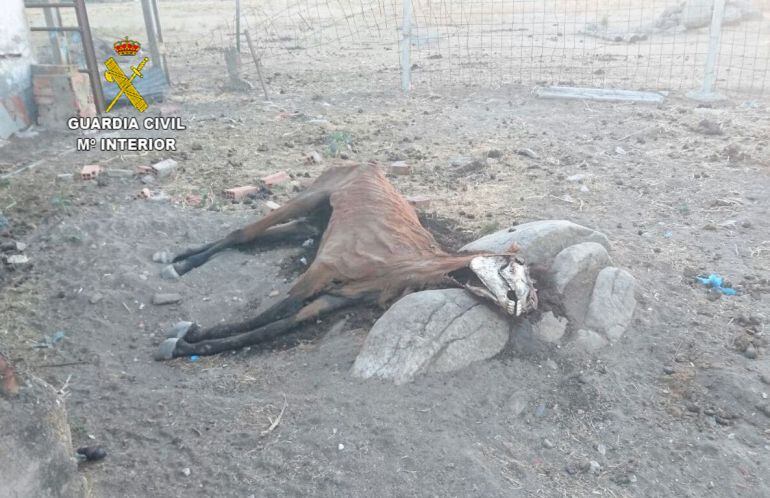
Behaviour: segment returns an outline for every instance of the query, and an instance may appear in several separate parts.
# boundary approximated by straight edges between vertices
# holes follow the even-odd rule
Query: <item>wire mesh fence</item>
[[[269,1],[242,0],[243,27],[251,32],[264,57],[291,58],[304,65],[326,58],[339,58],[342,63],[392,67],[399,63],[398,40],[408,41],[408,59],[412,88],[450,84],[555,84],[632,89],[688,90],[700,86],[708,53],[713,0],[323,0]],[[770,0],[727,0],[718,52],[717,89],[762,93],[770,87]],[[410,4],[411,18],[404,19],[404,2]]]
[[[691,0],[687,2],[664,0],[522,0],[512,2],[479,0],[462,2],[413,0],[414,13],[412,43],[412,56],[417,66],[415,81],[436,79],[480,83],[562,84],[633,89],[689,89],[697,86],[702,78],[708,50],[712,0]],[[721,88],[760,91],[765,90],[770,56],[770,26],[759,7],[746,2],[727,2],[718,69],[718,83]]]

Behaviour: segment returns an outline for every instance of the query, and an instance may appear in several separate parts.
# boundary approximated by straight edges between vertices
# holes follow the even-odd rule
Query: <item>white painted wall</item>
[[[20,128],[29,124],[25,119],[31,116],[31,78],[30,67],[33,61],[33,56],[30,44],[28,25],[22,0],[0,0],[0,138],[4,138]],[[20,108],[23,104],[27,109]]]

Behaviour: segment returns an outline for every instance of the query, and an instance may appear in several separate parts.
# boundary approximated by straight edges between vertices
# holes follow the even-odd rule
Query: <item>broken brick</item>
[[[404,161],[396,161],[391,163],[388,169],[388,173],[399,176],[404,175],[410,175],[412,172],[412,167]]]
[[[198,206],[202,205],[203,201],[202,197],[200,195],[194,194],[188,194],[185,198],[185,202],[189,205],[194,206]]]
[[[290,176],[284,171],[279,171],[279,172],[260,178],[268,187],[279,184],[284,183],[290,180]]]
[[[406,198],[408,202],[416,208],[423,209],[429,207],[433,199],[431,197],[422,195],[418,195],[414,196],[409,196]]]
[[[137,199],[149,199],[152,195],[151,191],[147,188],[143,188],[136,196]]]
[[[256,193],[260,191],[260,188],[255,186],[243,186],[241,187],[237,187],[225,190],[224,193],[225,197],[229,200],[239,201],[248,195],[252,193]]]
[[[139,176],[143,176],[149,174],[153,174],[154,171],[151,166],[145,165],[139,165],[135,167],[135,173]]]
[[[82,168],[80,176],[82,180],[89,180],[96,179],[104,170],[103,166],[95,165],[86,165]]]
[[[14,396],[18,394],[19,390],[19,384],[14,369],[9,360],[0,353],[0,393],[6,396]]]

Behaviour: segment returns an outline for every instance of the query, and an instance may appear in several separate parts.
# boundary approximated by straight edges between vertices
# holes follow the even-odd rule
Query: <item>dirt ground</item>
[[[221,53],[201,50],[193,59],[171,35],[169,62],[176,83],[166,102],[152,105],[147,113],[180,115],[189,129],[176,133],[180,151],[140,155],[71,151],[76,135],[53,131],[11,140],[0,149],[0,174],[42,160],[36,167],[0,183],[0,210],[11,226],[0,241],[25,241],[32,268],[0,268],[0,346],[21,372],[33,373],[57,387],[69,381],[68,411],[75,446],[99,444],[110,453],[104,461],[80,466],[96,496],[699,496],[769,496],[770,368],[765,330],[770,322],[770,118],[767,99],[735,96],[723,106],[703,107],[672,94],[662,106],[537,100],[526,88],[417,90],[407,98],[396,90],[397,68],[383,69],[375,78],[355,66],[268,67],[270,102],[258,93],[225,92]],[[227,251],[175,283],[162,280],[151,254],[213,240],[265,213],[261,200],[235,204],[224,201],[221,189],[253,183],[260,177],[283,169],[297,178],[273,189],[271,200],[285,203],[306,176],[314,178],[336,157],[409,162],[414,174],[391,179],[403,193],[434,198],[424,213],[449,249],[496,229],[538,219],[567,219],[602,231],[611,239],[613,262],[638,278],[638,305],[633,324],[622,340],[592,358],[514,339],[500,356],[458,372],[421,378],[405,386],[352,379],[348,372],[378,310],[341,312],[276,345],[205,358],[156,363],[151,357],[166,328],[183,318],[207,325],[243,316],[272,303],[271,291],[286,289],[308,255],[300,246]],[[177,175],[150,187],[171,196],[162,202],[134,199],[143,186],[136,178],[111,178],[106,182],[58,181],[56,174],[76,172],[86,163],[129,169],[168,157],[180,162]],[[714,272],[723,275],[738,292],[737,297],[712,295],[693,277]],[[155,292],[178,292],[184,297],[179,305],[155,306],[149,301]],[[66,337],[49,349],[34,347],[61,330]],[[313,150],[326,156],[320,165],[305,160]]]

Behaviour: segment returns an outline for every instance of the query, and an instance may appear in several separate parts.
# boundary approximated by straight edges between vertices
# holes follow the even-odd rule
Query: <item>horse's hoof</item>
[[[165,337],[170,338],[175,338],[182,339],[191,327],[195,326],[194,322],[186,321],[180,321],[173,325],[171,329],[166,332]]]
[[[176,345],[179,340],[178,338],[171,338],[163,341],[160,345],[154,356],[155,361],[160,361],[169,360],[174,358],[174,352]]]
[[[181,277],[176,270],[173,265],[167,265],[161,272],[161,277],[166,280],[177,280]]]

